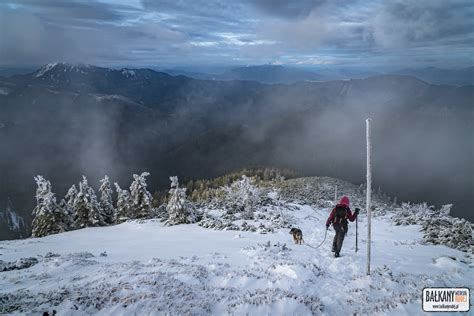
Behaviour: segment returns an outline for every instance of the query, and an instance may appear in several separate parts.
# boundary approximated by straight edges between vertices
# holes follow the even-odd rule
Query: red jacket
[[[336,209],[338,206],[341,207],[345,207],[346,209],[346,217],[340,221],[344,221],[345,219],[349,219],[349,221],[353,222],[357,217],[357,213],[352,213],[349,207],[350,203],[348,198],[344,196],[337,205],[333,209],[330,214],[326,222],[326,226],[330,226],[329,225],[334,222],[335,218]]]

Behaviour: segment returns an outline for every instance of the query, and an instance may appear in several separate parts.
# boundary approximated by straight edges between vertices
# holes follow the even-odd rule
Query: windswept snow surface
[[[111,227],[90,228],[39,238],[0,242],[0,261],[13,262],[22,258],[35,257],[39,263],[27,268],[0,272],[0,312],[30,315],[55,310],[61,315],[140,315],[157,314],[180,315],[184,314],[247,315],[425,315],[421,308],[422,288],[430,286],[474,287],[472,255],[442,246],[423,245],[419,226],[393,226],[387,218],[374,218],[372,225],[372,276],[366,276],[366,218],[362,215],[359,221],[359,252],[355,253],[355,223],[351,223],[340,258],[334,258],[330,250],[334,231],[330,230],[322,247],[316,250],[304,245],[294,245],[288,229],[282,229],[270,234],[235,231],[219,231],[202,228],[196,224],[167,227],[155,220],[125,223]],[[283,216],[302,229],[305,241],[314,247],[323,240],[328,209],[315,209],[306,205],[292,204],[280,207]]]

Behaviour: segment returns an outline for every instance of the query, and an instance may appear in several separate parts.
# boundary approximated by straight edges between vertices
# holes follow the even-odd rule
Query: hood
[[[340,201],[339,204],[344,205],[347,207],[351,206],[350,205],[350,201],[348,197],[347,196],[343,196]]]

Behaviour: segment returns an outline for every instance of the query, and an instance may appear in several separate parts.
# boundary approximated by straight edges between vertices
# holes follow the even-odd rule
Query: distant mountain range
[[[278,65],[259,65],[257,66],[234,67],[227,70],[220,74],[191,71],[187,71],[182,69],[164,69],[161,71],[174,75],[182,75],[198,79],[217,80],[247,80],[270,84],[279,83],[294,83],[300,81],[322,81],[352,79],[362,79],[372,76],[386,74],[405,75],[412,76],[432,84],[440,84],[461,86],[474,84],[474,67],[469,67],[461,69],[442,69],[434,67],[408,69],[404,69],[396,71],[366,70],[359,68],[345,68],[337,67],[314,70]]]
[[[420,79],[430,83],[436,84],[455,85],[459,86],[466,85],[474,85],[474,66],[461,69],[442,69],[434,67],[421,68],[417,69],[404,69],[393,73],[414,76]]]
[[[8,77],[16,75],[24,74],[28,74],[33,72],[39,68],[37,67],[28,66],[22,67],[18,67],[0,66],[0,77]]]
[[[180,75],[196,79],[224,81],[233,80],[239,80],[254,81],[269,84],[282,83],[287,84],[302,81],[323,81],[353,79],[361,79],[373,76],[386,74],[405,75],[412,76],[432,84],[463,86],[464,85],[474,85],[474,66],[458,69],[443,69],[435,67],[415,68],[408,68],[391,71],[372,69],[341,67],[328,67],[316,69],[307,69],[302,67],[298,67],[278,65],[254,65],[256,66],[220,67],[203,67],[149,68],[158,72],[163,72],[175,76]],[[26,74],[34,72],[37,69],[33,67],[0,67],[0,77],[7,77],[17,75]]]
[[[273,84],[280,83],[284,84],[295,83],[301,81],[327,81],[332,80],[364,78],[373,75],[381,74],[376,72],[351,69],[322,69],[317,71],[313,71],[302,68],[279,65],[258,65],[254,66],[232,67],[218,74],[214,73],[209,73],[190,71],[178,68],[172,69],[164,69],[160,71],[173,75],[183,75],[197,79],[216,80],[226,81],[233,80],[255,81],[260,83]]]
[[[364,119],[369,116],[373,118],[375,183],[390,194],[414,201],[427,199],[431,203],[454,203],[454,215],[471,216],[466,210],[473,204],[473,150],[470,135],[474,134],[472,103],[474,86],[438,86],[404,75],[382,75],[361,79],[341,80],[322,82],[310,80],[284,84],[264,84],[254,81],[227,80],[201,80],[144,69],[112,69],[93,66],[57,63],[45,65],[32,73],[0,79],[0,141],[2,148],[0,159],[0,206],[10,197],[14,208],[28,223],[35,201],[33,176],[41,174],[50,179],[59,200],[70,185],[78,182],[82,174],[88,175],[93,186],[105,173],[125,187],[130,182],[131,174],[146,170],[151,172],[150,185],[152,190],[167,187],[169,175],[178,175],[182,181],[216,176],[245,166],[266,165],[291,168],[306,175],[328,175],[359,183],[364,181],[365,168]],[[275,75],[286,70],[278,67],[272,70]],[[229,71],[230,75],[243,75],[241,71]],[[254,69],[246,74],[248,80],[255,73]],[[304,72],[291,72],[292,76],[308,74]]]

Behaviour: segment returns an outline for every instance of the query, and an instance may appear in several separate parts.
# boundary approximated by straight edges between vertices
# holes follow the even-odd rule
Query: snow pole
[[[338,189],[337,184],[335,187],[334,202],[336,205],[337,203]]]
[[[366,122],[366,138],[367,148],[366,146],[367,154],[367,177],[366,200],[367,222],[367,275],[370,275],[370,270],[371,248],[371,146],[370,127],[370,123],[371,119],[367,117]]]

